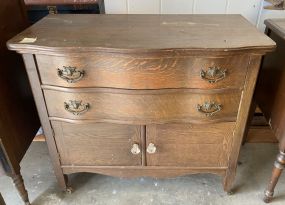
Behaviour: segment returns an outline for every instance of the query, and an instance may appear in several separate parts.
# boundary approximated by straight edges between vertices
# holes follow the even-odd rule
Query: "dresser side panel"
[[[35,59],[33,55],[31,54],[23,54],[23,57],[26,68],[28,75],[29,80],[31,85],[33,94],[40,119],[46,138],[48,147],[52,162],[55,172],[55,174],[62,189],[66,189],[66,182],[64,178],[62,170],[60,166],[60,161],[56,145],[54,138],[54,136],[48,116],[47,107],[46,109],[46,104],[41,87],[40,79],[39,77]]]
[[[229,191],[231,190],[233,185],[236,172],[238,158],[239,156],[240,148],[245,130],[249,113],[251,103],[260,67],[261,60],[262,56],[258,55],[252,55],[248,66],[248,71],[244,87],[244,90],[242,94],[241,101],[237,118],[237,125],[234,134],[233,142],[231,152],[230,152],[228,169],[225,176],[224,181],[224,187],[225,191]]]

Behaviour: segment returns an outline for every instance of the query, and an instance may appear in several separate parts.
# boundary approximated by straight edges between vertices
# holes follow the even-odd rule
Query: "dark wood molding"
[[[99,0],[75,0],[77,1],[71,0],[24,0],[25,4],[28,5],[67,5],[65,4],[69,5],[84,4],[95,4],[99,2]]]

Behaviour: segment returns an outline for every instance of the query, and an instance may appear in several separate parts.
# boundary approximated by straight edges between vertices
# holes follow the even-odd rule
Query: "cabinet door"
[[[202,125],[192,124],[174,124],[152,125],[147,126],[146,131],[146,158],[148,166],[169,166],[192,167],[226,167],[231,146],[235,124],[234,122],[229,122],[225,123],[207,124]]]
[[[55,138],[62,165],[87,166],[136,166],[142,164],[141,139],[141,127],[139,126],[122,125],[102,123],[84,124],[76,124],[53,121],[52,124],[55,134]]]

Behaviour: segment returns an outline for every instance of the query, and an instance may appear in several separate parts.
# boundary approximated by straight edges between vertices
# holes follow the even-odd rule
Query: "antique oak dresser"
[[[26,67],[58,181],[62,188],[71,191],[66,175],[77,172],[91,172],[122,177],[136,177],[140,176],[159,177],[171,177],[181,175],[200,173],[213,173],[224,177],[224,191],[230,192],[234,182],[239,152],[262,55],[274,49],[276,44],[239,15],[49,15],[8,42],[8,48],[22,54]]]

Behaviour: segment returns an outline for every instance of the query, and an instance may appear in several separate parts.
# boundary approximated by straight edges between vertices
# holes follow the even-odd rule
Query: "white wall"
[[[106,13],[109,14],[241,14],[249,20],[253,24],[257,26],[260,30],[264,30],[264,19],[269,18],[275,18],[279,17],[285,18],[285,11],[264,10],[263,6],[267,4],[262,0],[105,0],[105,5]]]

